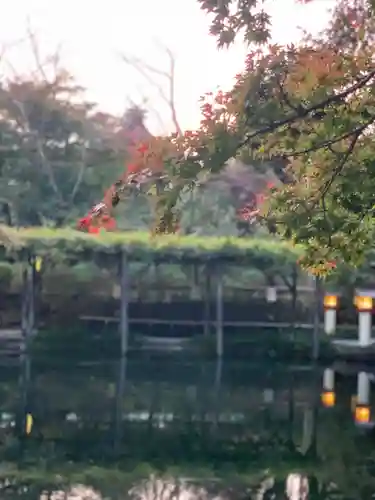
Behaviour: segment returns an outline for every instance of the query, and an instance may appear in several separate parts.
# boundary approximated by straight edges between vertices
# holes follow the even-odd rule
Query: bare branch
[[[157,120],[161,129],[166,129],[166,126],[165,121],[163,121],[162,117],[159,111],[154,107],[149,105],[148,102],[149,102],[147,98],[143,93],[139,92],[140,96],[142,100],[141,102],[142,107],[147,107],[149,111],[149,112],[153,113]],[[132,106],[136,107],[136,105],[134,101],[133,101],[129,98],[128,100],[131,105]]]
[[[177,118],[177,114],[175,104],[175,59],[170,49],[166,48],[170,61],[170,73],[169,96],[169,103],[172,115],[172,120],[174,124],[176,131],[178,135],[182,135],[182,131]]]
[[[41,60],[39,46],[37,39],[31,27],[31,23],[29,17],[27,20],[27,33],[34,60],[38,71],[43,80],[47,83],[49,83],[48,77],[45,71],[44,65]]]
[[[176,132],[178,135],[182,135],[182,130],[179,124],[175,102],[175,58],[171,50],[165,47],[164,50],[168,56],[169,62],[169,71],[164,71],[154,67],[143,61],[139,58],[134,56],[129,56],[125,54],[121,54],[121,57],[124,62],[135,69],[146,81],[158,91],[159,95],[169,108],[171,114],[171,118]],[[167,80],[168,86],[168,91],[166,92],[162,85],[155,81],[154,77],[155,75],[164,79]]]
[[[80,168],[79,168],[76,180],[70,196],[70,204],[73,204],[75,198],[78,192],[82,182],[87,165],[87,153],[86,144],[84,143],[81,148],[81,155]]]

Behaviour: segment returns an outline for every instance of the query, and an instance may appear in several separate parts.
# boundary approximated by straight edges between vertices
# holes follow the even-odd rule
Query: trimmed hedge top
[[[2,245],[8,255],[20,255],[26,251],[43,257],[58,258],[64,257],[68,260],[74,256],[87,260],[93,259],[100,256],[108,258],[116,256],[122,251],[126,252],[130,260],[143,261],[175,262],[190,261],[204,262],[211,261],[224,261],[242,264],[246,263],[258,268],[263,268],[291,264],[295,264],[301,253],[301,249],[275,239],[210,237],[170,235],[161,235],[155,236],[145,232],[107,232],[97,235],[87,234],[71,229],[28,228],[16,229],[3,226],[0,229],[0,237]]]

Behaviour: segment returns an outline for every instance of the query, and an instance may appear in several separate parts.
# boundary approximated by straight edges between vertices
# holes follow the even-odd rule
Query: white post
[[[324,313],[324,330],[327,335],[332,335],[335,333],[336,329],[336,318],[337,314],[335,309],[326,309]]]
[[[324,391],[333,392],[334,390],[335,377],[335,373],[333,369],[329,368],[328,368],[324,370],[323,377],[323,387]]]
[[[358,342],[360,347],[363,348],[370,346],[372,342],[372,320],[373,302],[373,298],[374,292],[371,290],[364,290],[362,291],[358,291],[355,298],[355,304],[358,311]]]
[[[368,374],[365,372],[361,372],[358,374],[357,381],[357,405],[369,406],[370,396],[370,382],[371,384]]]
[[[275,286],[268,286],[266,290],[266,301],[269,303],[276,303],[277,301],[277,290]]]
[[[267,388],[263,390],[263,402],[267,405],[269,405],[273,403],[275,398],[274,390],[269,388]]]
[[[358,325],[358,329],[359,343],[360,347],[368,347],[371,343],[372,331],[371,333],[372,327],[372,313],[368,311],[360,311],[359,314]]]

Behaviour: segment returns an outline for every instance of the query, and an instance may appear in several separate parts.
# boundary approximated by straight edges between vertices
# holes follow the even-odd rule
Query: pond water
[[[101,360],[80,362],[47,358],[0,359],[0,429],[2,498],[40,498],[52,492],[56,500],[65,491],[70,491],[70,498],[127,498],[157,500],[205,498],[275,498],[335,498],[370,499],[375,492],[375,449],[371,410],[373,406],[372,388],[374,376],[368,369],[341,364],[328,367],[263,363],[187,361],[174,356],[144,355],[138,359]]]

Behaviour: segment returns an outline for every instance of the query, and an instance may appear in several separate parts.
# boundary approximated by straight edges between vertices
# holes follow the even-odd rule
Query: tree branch
[[[251,133],[246,135],[245,139],[239,144],[239,148],[245,145],[250,141],[255,138],[265,134],[274,132],[286,125],[291,124],[301,119],[306,118],[313,114],[314,112],[321,111],[328,107],[329,105],[341,102],[355,92],[363,88],[375,78],[375,70],[372,70],[365,76],[356,82],[356,83],[339,93],[333,94],[316,104],[300,108],[298,111],[291,114],[282,119],[273,122]]]
[[[363,129],[367,127],[363,126],[357,130],[352,138],[347,151],[343,154],[341,159],[337,165],[334,169],[329,180],[319,191],[320,195],[323,199],[325,195],[326,195],[333,183],[337,176],[341,173],[345,166],[347,161],[352,153],[359,138]]]
[[[355,136],[359,134],[358,138],[363,132],[375,122],[375,115],[365,124],[358,127],[354,129],[339,136],[318,143],[308,148],[291,153],[282,155],[283,160],[284,159],[301,156],[318,150],[325,149],[330,149],[331,152],[334,153],[332,146],[344,140],[348,139],[354,135]],[[270,157],[271,160],[277,158],[281,157],[276,155],[274,157]],[[338,152],[335,153],[340,154]]]
[[[27,33],[31,49],[36,66],[39,73],[43,80],[47,83],[49,83],[48,77],[45,71],[44,65],[41,60],[39,46],[35,35],[31,27],[30,18],[27,21]]]
[[[160,97],[167,105],[171,113],[171,118],[176,132],[179,136],[182,135],[182,130],[179,124],[175,102],[175,58],[170,49],[163,47],[168,56],[169,60],[169,71],[167,72],[156,68],[143,61],[137,57],[121,54],[121,57],[124,62],[132,67],[152,86],[157,89]],[[168,84],[168,92],[166,93],[162,85],[156,82],[154,78],[150,75],[156,75],[167,80]]]
[[[50,184],[53,191],[60,201],[62,201],[62,197],[55,178],[52,167],[46,156],[44,151],[44,147],[40,136],[38,131],[32,129],[26,112],[24,106],[22,102],[16,99],[12,98],[9,92],[6,92],[6,97],[18,110],[21,116],[22,120],[22,126],[28,136],[34,139],[37,153],[40,162],[43,169],[47,175]],[[5,91],[0,91],[3,93]]]
[[[57,183],[53,167],[46,154],[44,140],[43,120],[41,127],[32,127],[25,105],[21,98],[15,98],[10,90],[0,88],[0,93],[6,101],[15,107],[19,115],[18,121],[27,136],[33,140],[38,160],[42,169],[45,173],[48,179],[50,185],[59,203],[65,203],[64,197]],[[31,74],[35,76],[38,75],[38,85],[42,85],[48,93],[47,99],[55,99],[59,89],[59,84],[64,82],[65,74],[59,67],[60,57],[58,51],[48,57],[46,61],[42,61],[37,38],[28,21],[27,32],[27,36],[37,71]],[[79,167],[76,171],[76,178],[71,192],[68,198],[68,203],[72,205],[81,185],[87,164],[86,152],[86,141],[84,140],[81,149]],[[22,80],[11,63],[7,61],[16,82],[22,82]],[[52,72],[49,76],[45,68],[52,68]],[[26,94],[26,102],[28,98]]]
[[[80,166],[75,183],[72,190],[70,197],[70,204],[72,205],[81,185],[87,165],[87,151],[85,141],[82,145],[81,150],[81,157]]]

